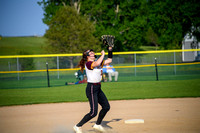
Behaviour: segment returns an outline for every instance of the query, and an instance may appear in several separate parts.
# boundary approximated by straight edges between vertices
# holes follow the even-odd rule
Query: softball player
[[[102,128],[101,123],[106,114],[110,109],[110,105],[105,95],[101,89],[102,68],[103,66],[112,62],[112,47],[109,47],[108,50],[108,59],[104,60],[103,61],[105,54],[104,50],[101,51],[101,55],[98,60],[95,61],[96,56],[93,50],[87,50],[83,52],[83,57],[80,62],[79,65],[80,66],[82,71],[85,68],[87,79],[86,95],[89,101],[90,105],[90,112],[86,114],[83,118],[78,124],[74,126],[74,129],[76,133],[82,133],[81,127],[87,122],[96,116],[98,112],[98,103],[100,104],[102,108],[100,112],[96,123],[93,127],[95,129],[101,132],[103,132],[105,131],[103,127]]]

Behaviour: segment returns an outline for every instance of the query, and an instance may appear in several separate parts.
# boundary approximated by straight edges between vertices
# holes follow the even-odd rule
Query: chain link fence
[[[74,83],[78,81],[75,74],[79,69],[77,66],[82,56],[81,54],[66,54],[62,55],[36,55],[4,56],[0,56],[0,89],[24,88],[28,88],[47,87],[47,64],[48,62],[48,67],[50,86],[65,86],[66,82],[70,83]],[[156,81],[155,60],[156,58],[158,68],[158,72],[159,80],[168,80],[187,79],[200,78],[200,62],[196,61],[190,62],[183,62],[183,52],[195,52],[200,51],[199,49],[195,50],[184,50],[186,51],[178,50],[156,51],[125,52],[114,52],[112,65],[119,73],[118,82],[141,81]],[[97,57],[99,57],[101,53],[97,53]],[[105,58],[107,58],[107,54]]]

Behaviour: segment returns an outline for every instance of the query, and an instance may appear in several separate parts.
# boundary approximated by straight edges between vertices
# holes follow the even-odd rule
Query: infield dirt
[[[134,100],[110,101],[111,109],[106,116],[102,124],[106,128],[108,133],[200,133],[200,127],[199,125],[200,121],[200,98],[176,98],[172,99],[158,99]],[[89,112],[89,102],[78,102],[76,103],[63,103],[41,104],[28,105],[20,106],[16,106],[0,107],[0,133],[74,133],[72,127],[81,120],[84,115]],[[82,128],[84,133],[96,133],[92,128],[97,118],[96,116],[95,118],[85,124]],[[125,124],[124,121],[128,119],[144,119],[144,123],[132,124]],[[99,110],[101,108],[99,105]]]

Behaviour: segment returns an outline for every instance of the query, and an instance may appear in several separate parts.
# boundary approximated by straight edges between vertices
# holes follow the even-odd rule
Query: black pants
[[[99,114],[96,124],[100,125],[102,121],[106,114],[110,109],[110,106],[108,101],[105,95],[101,89],[101,84],[99,83],[88,83],[87,86],[86,90],[86,94],[90,104],[90,112],[84,116],[82,120],[76,125],[79,127],[80,127],[93,118],[97,115],[98,111],[98,102],[102,107],[102,108]]]

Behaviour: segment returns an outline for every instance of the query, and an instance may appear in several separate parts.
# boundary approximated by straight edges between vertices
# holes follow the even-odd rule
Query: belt
[[[88,83],[90,84],[97,85],[101,85],[101,82],[97,82],[99,83]]]

